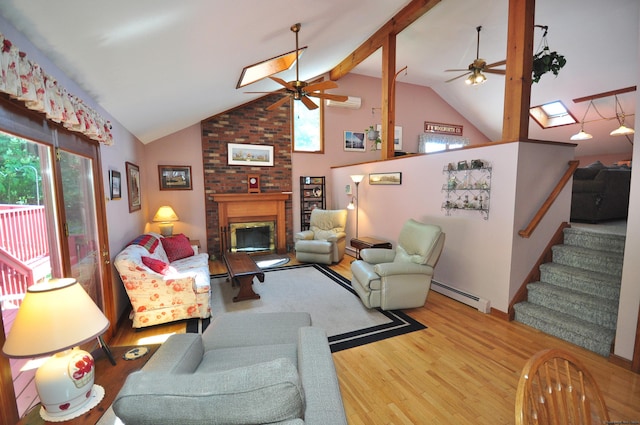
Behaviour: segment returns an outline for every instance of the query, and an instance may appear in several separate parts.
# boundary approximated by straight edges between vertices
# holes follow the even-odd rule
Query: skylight
[[[576,118],[571,114],[561,101],[558,100],[551,102],[545,104],[530,108],[530,115],[543,129],[573,124],[578,122]]]
[[[236,87],[237,89],[283,71],[291,68],[296,63],[296,50],[272,58],[243,68],[241,75]],[[306,46],[299,49],[297,57],[299,58],[307,47]]]

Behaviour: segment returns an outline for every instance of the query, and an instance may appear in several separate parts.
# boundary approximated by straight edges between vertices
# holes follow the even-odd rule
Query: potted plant
[[[375,130],[373,126],[371,126],[367,129],[365,129],[365,133],[367,134],[367,139],[372,142],[372,146],[371,150],[379,150],[382,142],[380,136],[380,132],[376,130]]]
[[[556,77],[560,70],[566,64],[566,60],[564,56],[559,54],[555,51],[550,51],[547,45],[544,48],[534,55],[533,59],[532,74],[532,83],[536,83],[540,81],[541,76],[551,71]]]

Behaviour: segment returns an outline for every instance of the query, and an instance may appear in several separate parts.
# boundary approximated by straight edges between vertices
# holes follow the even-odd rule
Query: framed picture
[[[365,134],[366,133],[362,132],[344,131],[344,151],[354,151],[365,152],[366,149]]]
[[[109,170],[110,194],[110,200],[121,199],[121,172],[113,170]]]
[[[141,196],[140,173],[139,167],[135,164],[126,161],[125,166],[126,164],[127,187],[128,191],[129,211],[130,213],[141,209]]]
[[[274,147],[266,145],[240,144],[228,143],[228,165],[235,165],[260,166],[274,166]]]
[[[402,127],[400,126],[395,126],[394,131],[394,150],[397,151],[401,151],[402,149]],[[377,124],[377,131],[382,132],[382,128],[381,124]]]
[[[160,165],[158,167],[160,190],[192,190],[191,166],[182,166]]]
[[[374,185],[400,185],[402,182],[402,172],[393,172],[391,173],[373,173],[369,174],[369,184]]]

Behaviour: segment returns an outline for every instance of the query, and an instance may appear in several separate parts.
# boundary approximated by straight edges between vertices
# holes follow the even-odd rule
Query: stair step
[[[621,280],[620,278],[609,274],[592,271],[556,263],[545,263],[540,266],[540,281],[566,288],[609,299],[618,302],[620,293]]]
[[[621,278],[622,274],[623,258],[623,254],[607,251],[602,251],[574,246],[564,245],[556,245],[552,247],[553,257],[553,262],[569,266],[582,268],[587,270],[614,275]]]
[[[614,301],[565,288],[542,282],[537,282],[527,285],[529,302],[535,304],[563,313],[568,314],[577,318],[615,331],[617,322],[618,303]]]
[[[527,302],[523,302],[515,305],[515,320],[549,334],[587,349],[603,356],[608,357],[610,353],[615,333],[615,331],[583,321],[572,316],[537,305]]]
[[[564,229],[564,245],[577,246],[602,251],[616,252],[622,254],[624,251],[626,236],[616,234],[606,233],[593,229],[588,229],[577,226],[575,226]]]

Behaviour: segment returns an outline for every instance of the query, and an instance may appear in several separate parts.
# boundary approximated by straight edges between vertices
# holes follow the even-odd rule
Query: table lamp
[[[162,236],[171,236],[173,231],[173,222],[178,221],[179,218],[173,209],[169,206],[161,206],[156,213],[152,220],[154,222],[159,222],[159,225]]]
[[[104,395],[104,389],[98,385],[94,385],[94,376],[95,370],[93,357],[87,352],[78,348],[78,346],[98,337],[108,329],[109,321],[78,282],[72,278],[63,278],[29,286],[3,348],[4,354],[9,357],[20,358],[29,358],[54,354],[36,371],[35,378],[36,389],[42,405],[40,413],[45,420],[59,422],[79,416],[97,405]]]

